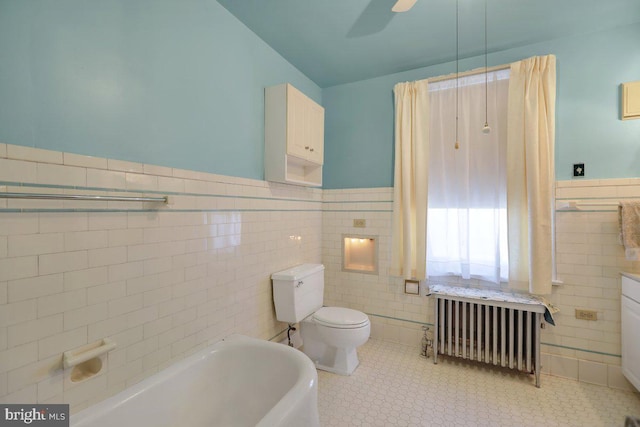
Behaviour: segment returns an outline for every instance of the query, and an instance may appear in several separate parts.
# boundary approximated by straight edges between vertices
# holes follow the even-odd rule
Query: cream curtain
[[[395,106],[395,153],[392,240],[392,254],[390,274],[423,280],[426,278],[426,236],[428,175],[427,166],[429,162],[429,107],[428,84],[426,80],[413,82],[399,83],[394,86]]]
[[[509,285],[514,288],[542,295],[551,293],[553,272],[553,235],[554,159],[556,80],[555,55],[530,58],[511,64],[509,91],[507,135],[508,139],[507,158],[507,204],[509,251]]]

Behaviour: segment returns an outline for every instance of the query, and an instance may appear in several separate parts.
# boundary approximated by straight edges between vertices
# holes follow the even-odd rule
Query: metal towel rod
[[[31,199],[64,200],[80,200],[103,201],[114,201],[137,202],[151,202],[168,203],[168,199],[166,196],[162,197],[138,197],[116,196],[82,195],[50,194],[26,193],[0,193],[0,198],[23,199]]]
[[[621,201],[617,200],[605,201],[592,201],[582,200],[584,201],[576,200],[564,200],[562,201],[558,201],[556,206],[557,210],[579,210],[583,206],[590,206],[613,207],[617,207],[621,205]],[[630,198],[626,200],[631,200]]]

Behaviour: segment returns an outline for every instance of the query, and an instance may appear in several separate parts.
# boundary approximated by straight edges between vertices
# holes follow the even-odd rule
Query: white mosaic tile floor
[[[436,366],[432,358],[426,359],[413,347],[371,339],[368,343],[358,349],[360,364],[352,376],[347,377],[319,371],[319,405],[320,419],[322,427],[337,426],[543,426],[623,426],[626,414],[640,416],[640,394],[617,390],[547,375],[541,376],[541,389],[535,388],[533,375],[518,374],[508,370],[490,368],[485,365],[440,358]]]

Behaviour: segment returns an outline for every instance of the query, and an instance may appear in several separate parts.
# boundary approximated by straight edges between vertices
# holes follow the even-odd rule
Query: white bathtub
[[[183,360],[106,400],[85,409],[71,417],[71,427],[103,427],[156,426],[177,427],[252,426],[270,427],[281,426],[319,426],[317,406],[317,372],[311,360],[301,352],[284,345],[238,335],[233,335]]]

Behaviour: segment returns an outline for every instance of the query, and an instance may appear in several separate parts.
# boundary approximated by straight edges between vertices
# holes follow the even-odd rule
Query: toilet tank
[[[324,280],[324,266],[321,264],[302,264],[292,268],[272,274],[274,303],[276,311],[276,316],[277,320],[291,324],[297,323],[321,308],[323,304]]]

